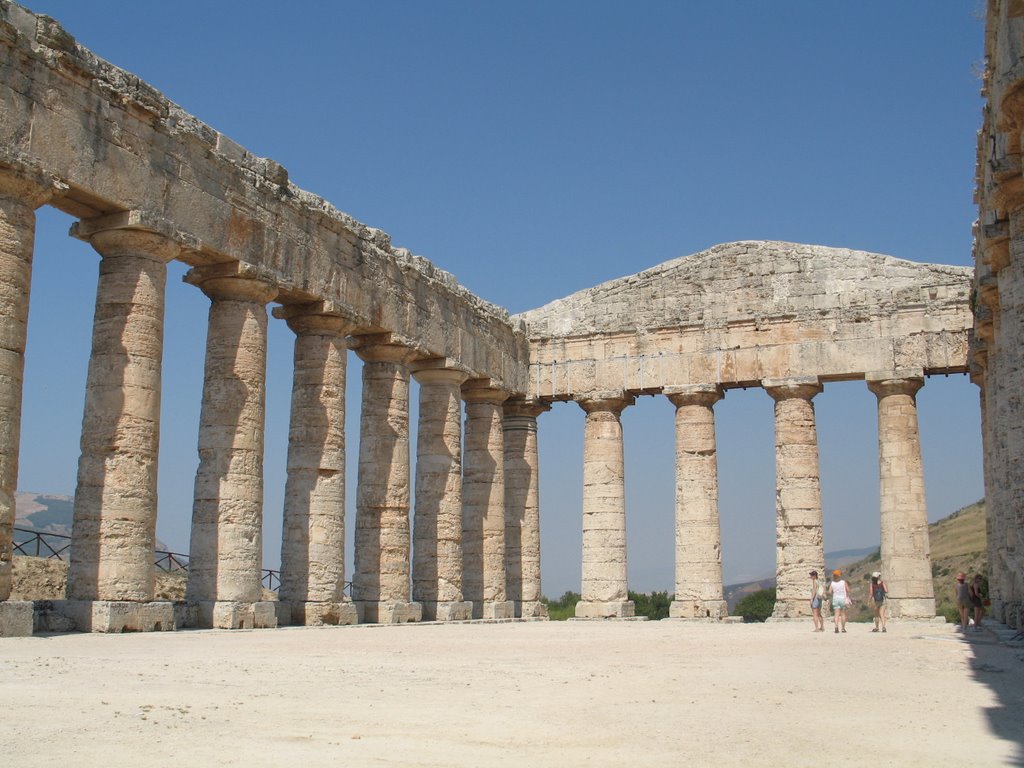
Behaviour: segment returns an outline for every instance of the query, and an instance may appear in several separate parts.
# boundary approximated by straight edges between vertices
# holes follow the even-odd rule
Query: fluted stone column
[[[868,387],[878,398],[878,419],[881,493],[881,565],[888,592],[887,602],[891,616],[906,618],[930,618],[935,616],[935,602],[931,566],[927,513],[915,394],[924,383],[922,370],[869,373],[866,377]]]
[[[413,544],[413,600],[421,605],[424,619],[441,621],[464,620],[472,618],[472,603],[463,599],[462,514],[462,459],[461,386],[469,376],[461,371],[436,365],[426,367],[422,364],[412,372],[419,385],[419,421],[418,425]]]
[[[513,603],[516,616],[522,618],[544,618],[548,616],[547,608],[541,601],[540,521],[539,498],[539,463],[537,433],[537,417],[551,407],[545,403],[519,398],[505,403],[503,420],[506,521],[506,560],[508,597]]]
[[[586,413],[583,451],[582,568],[581,601],[577,603],[574,615],[578,618],[627,618],[635,615],[634,603],[628,599],[623,435],[620,417],[623,409],[634,402],[634,398],[619,394],[608,394],[581,400],[577,402]]]
[[[279,596],[285,619],[295,625],[353,624],[358,620],[355,606],[344,594],[345,560],[345,392],[348,348],[345,336],[353,327],[338,315],[324,312],[321,302],[310,305],[292,305],[276,308],[274,316],[285,320],[296,335],[281,553],[281,578]]]
[[[62,609],[85,631],[145,631],[174,629],[173,605],[167,601],[154,602],[154,569],[164,312],[166,264],[181,252],[178,246],[159,233],[127,228],[107,228],[102,220],[80,222],[72,232],[91,243],[101,255],[90,359],[87,378],[77,485],[74,501],[73,535],[68,582],[69,604]]]
[[[777,493],[776,504],[777,520],[777,596],[772,618],[777,619],[810,616],[810,607],[807,598],[807,575],[810,569],[822,570],[824,561],[819,460],[815,417],[812,398],[823,390],[815,377],[785,380],[765,380],[762,385],[775,401],[775,434]]]
[[[462,395],[466,405],[465,445],[463,491],[463,554],[464,570],[463,591],[465,599],[473,602],[473,618],[504,619],[514,617],[514,606],[508,598],[506,586],[505,535],[504,444],[502,426],[502,404],[508,397],[507,393],[491,387],[488,380],[471,380],[462,387]]]
[[[262,280],[232,273],[235,264],[195,270],[187,275],[211,300],[208,328],[203,395],[199,434],[199,464],[195,484],[189,571],[186,599],[196,610],[198,626],[222,628],[276,627],[275,603],[261,601],[263,470],[267,336],[266,304],[276,295],[276,288]]]
[[[670,618],[724,618],[728,612],[723,592],[721,558],[721,543],[718,498],[717,451],[713,406],[724,395],[721,387],[715,385],[665,388],[664,392],[676,408],[676,482],[675,596],[670,608]]]
[[[358,609],[360,623],[395,623],[420,621],[423,607],[410,600],[410,560],[409,363],[413,355],[409,348],[389,342],[387,338],[363,337],[354,349],[364,362],[362,377],[363,382],[352,597]]]
[[[0,173],[0,637],[32,635],[32,603],[28,601],[9,601],[12,585],[13,532],[18,467],[24,359],[35,230],[35,210],[49,199],[53,192],[53,183],[42,177],[36,178],[6,170]]]

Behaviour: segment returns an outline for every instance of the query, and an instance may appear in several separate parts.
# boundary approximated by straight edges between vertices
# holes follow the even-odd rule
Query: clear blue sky
[[[920,261],[970,265],[975,134],[979,123],[983,25],[974,2],[699,2],[196,2],[39,0],[28,7],[53,16],[93,52],[139,75],[202,120],[289,169],[292,180],[444,268],[480,296],[517,312],[721,242],[767,238],[854,248]],[[73,494],[98,256],[65,236],[70,219],[45,208],[40,214],[29,336],[20,490]],[[760,390],[731,392],[717,407],[725,581],[759,577],[774,572],[774,465],[772,401]],[[172,267],[169,282],[158,534],[174,550],[187,549],[208,301]],[[829,384],[817,399],[827,550],[877,545],[879,512],[875,400],[862,383]],[[673,409],[664,398],[646,398],[625,412],[630,587],[672,590]],[[934,520],[982,496],[978,392],[964,377],[931,378],[919,396],[929,511]],[[582,410],[561,404],[541,418],[544,591],[551,596],[579,587]],[[268,380],[265,565],[278,563],[291,371],[291,331],[272,320]],[[360,368],[352,357],[349,392],[349,497],[354,498]]]

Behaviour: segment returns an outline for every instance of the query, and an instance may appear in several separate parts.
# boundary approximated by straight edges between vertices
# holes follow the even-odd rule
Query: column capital
[[[879,398],[896,394],[903,394],[913,396],[924,384],[924,374],[922,369],[906,369],[880,372],[872,372],[865,375],[865,380],[869,389]]]
[[[212,300],[254,301],[265,305],[274,299],[278,292],[278,288],[266,279],[256,274],[255,270],[238,262],[231,262],[195,268],[185,274],[184,281],[197,287]]]
[[[275,318],[285,320],[289,328],[299,336],[345,336],[355,328],[355,324],[342,316],[326,309],[323,302],[317,301],[291,304],[276,307],[271,311]]]
[[[12,166],[0,167],[0,197],[19,200],[34,210],[45,204],[50,200],[66,191],[69,187],[57,179],[37,169]]]
[[[670,386],[663,387],[663,393],[676,408],[687,405],[702,405],[709,408],[724,397],[724,390],[720,385],[710,384],[700,385]]]
[[[411,373],[418,383],[451,383],[461,386],[470,376],[469,372],[462,369],[456,361],[449,358],[439,357],[416,360],[411,364]]]
[[[505,418],[510,418],[523,417],[535,419],[543,413],[549,411],[551,407],[550,403],[545,402],[538,399],[519,396],[514,396],[504,403],[504,414]]]
[[[783,400],[795,398],[810,400],[816,395],[822,392],[823,388],[818,377],[795,377],[786,379],[766,379],[762,381],[762,386],[769,395],[777,402]]]
[[[506,392],[491,385],[491,380],[486,378],[468,379],[462,386],[462,399],[468,403],[480,403],[500,405],[510,397],[510,393]]]
[[[168,262],[180,256],[184,248],[164,235],[150,231],[130,229],[105,229],[86,236],[72,235],[87,242],[104,257],[133,256],[145,255],[159,261]]]
[[[635,397],[622,392],[593,392],[578,398],[574,401],[588,414],[600,412],[609,412],[619,415],[627,407],[635,403]]]
[[[354,335],[349,347],[365,362],[389,362],[407,365],[417,357],[416,352],[412,348],[395,341],[391,333],[384,333],[380,334]]]

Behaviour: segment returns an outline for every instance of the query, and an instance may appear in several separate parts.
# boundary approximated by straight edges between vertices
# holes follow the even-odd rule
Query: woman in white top
[[[847,609],[853,602],[850,590],[846,581],[841,578],[842,574],[840,570],[833,570],[832,575],[832,581],[829,585],[828,592],[832,599],[832,603],[835,628],[835,633],[846,632]]]

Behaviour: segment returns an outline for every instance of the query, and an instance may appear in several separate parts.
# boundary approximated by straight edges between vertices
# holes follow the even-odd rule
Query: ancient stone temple
[[[541,599],[539,453],[544,413],[556,403],[576,402],[583,411],[582,586],[577,618],[608,619],[632,617],[627,580],[623,413],[641,395],[664,396],[676,409],[674,618],[706,621],[724,617],[714,408],[735,387],[763,387],[774,401],[778,602],[778,619],[806,615],[806,572],[824,564],[814,397],[833,381],[858,380],[875,395],[878,406],[882,560],[895,616],[934,616],[916,394],[932,374],[967,372],[974,303],[980,322],[972,358],[986,408],[986,486],[1001,510],[998,587],[1002,605],[1019,611],[1022,569],[1013,547],[1021,515],[1006,475],[1018,457],[1012,271],[1012,209],[986,207],[977,278],[966,268],[921,264],[863,252],[777,242],[730,243],[607,283],[515,317],[469,293],[455,278],[290,182],[283,166],[255,155],[175,105],[138,78],[96,57],[53,20],[0,0],[0,537],[0,635],[32,633],[33,605],[10,600],[13,505],[17,480],[21,395],[36,208],[51,205],[78,219],[71,232],[102,256],[85,397],[68,597],[54,608],[86,631],[538,618],[546,615]],[[172,259],[191,267],[185,282],[210,300],[202,401],[194,489],[187,594],[180,604],[154,600],[153,575],[165,281]],[[268,323],[285,322],[295,336],[279,601],[265,601],[261,589],[265,387]],[[348,351],[363,360],[360,413],[346,414],[344,395]],[[359,424],[358,475],[345,478],[345,419]],[[1019,160],[1018,136],[993,135],[1001,161]],[[418,384],[419,427],[411,440],[410,398]],[[355,533],[354,563],[343,560],[346,525]],[[345,484],[355,482],[356,508],[345,509]]]
[[[1017,0],[989,0],[986,22],[983,126],[978,135],[977,198],[979,214],[975,232],[975,277],[972,298],[975,320],[971,351],[971,374],[981,391],[981,401],[988,544],[989,582],[994,617],[1019,630],[1024,624],[1024,464],[1024,412],[1021,371],[1024,365],[1024,168],[1021,155],[1024,116],[1024,4]]]

